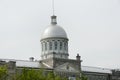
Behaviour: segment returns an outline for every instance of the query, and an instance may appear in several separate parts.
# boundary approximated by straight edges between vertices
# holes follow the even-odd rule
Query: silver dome
[[[45,30],[42,35],[42,38],[40,39],[51,38],[56,38],[54,37],[63,38],[67,38],[67,35],[64,29],[61,27],[57,25],[52,24],[48,26]]]

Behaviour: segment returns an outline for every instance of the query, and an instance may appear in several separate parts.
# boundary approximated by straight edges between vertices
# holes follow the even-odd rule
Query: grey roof
[[[112,73],[111,69],[103,68],[96,67],[86,66],[81,66],[82,71],[91,72],[103,73],[107,73],[112,74]]]
[[[36,68],[40,68],[41,66],[39,62],[37,61],[27,61],[17,60],[16,62],[16,66],[19,67],[29,67]]]
[[[25,60],[21,60],[9,59],[0,59],[2,61],[6,61],[7,62],[12,61],[16,62],[16,67],[29,67],[36,68],[40,68],[41,66],[39,62],[40,61],[33,61]]]
[[[15,61],[16,63],[16,67],[28,67],[37,68],[41,68],[41,65],[39,61],[33,61],[25,60],[21,60],[7,59],[0,59],[0,60],[8,62],[11,61]],[[81,66],[82,71],[89,72],[103,73],[107,73],[112,74],[112,70],[111,72],[112,69],[101,68],[97,67],[85,66]],[[53,68],[52,67],[45,63],[41,63],[44,65],[49,68]]]

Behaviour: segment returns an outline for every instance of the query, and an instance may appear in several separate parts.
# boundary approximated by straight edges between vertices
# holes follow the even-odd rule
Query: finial
[[[56,25],[57,24],[56,17],[58,17],[54,15],[52,16],[51,17],[51,23],[52,25]]]

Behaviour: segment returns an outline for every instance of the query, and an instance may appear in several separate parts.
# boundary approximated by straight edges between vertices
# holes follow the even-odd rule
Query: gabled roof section
[[[44,62],[41,62],[41,64],[43,64],[45,68],[54,69],[52,67]]]
[[[73,72],[77,73],[75,72],[79,73],[79,70],[78,70],[73,66],[69,63],[67,63],[69,62],[65,63],[61,65],[59,65],[59,66],[55,68],[55,70],[60,71]]]

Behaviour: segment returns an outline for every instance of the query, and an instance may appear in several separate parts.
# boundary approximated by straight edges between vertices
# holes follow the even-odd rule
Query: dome
[[[52,24],[48,26],[43,33],[41,40],[42,39],[49,38],[53,38],[57,37],[62,38],[67,38],[67,35],[64,29],[61,27],[55,24],[55,25]]]
[[[56,16],[52,15],[54,16],[51,16],[51,25],[48,26],[46,30],[45,28],[45,31],[44,31],[41,39],[50,38],[57,38],[55,37],[60,38],[66,38],[67,40],[67,35],[64,29],[61,27],[57,25]]]

